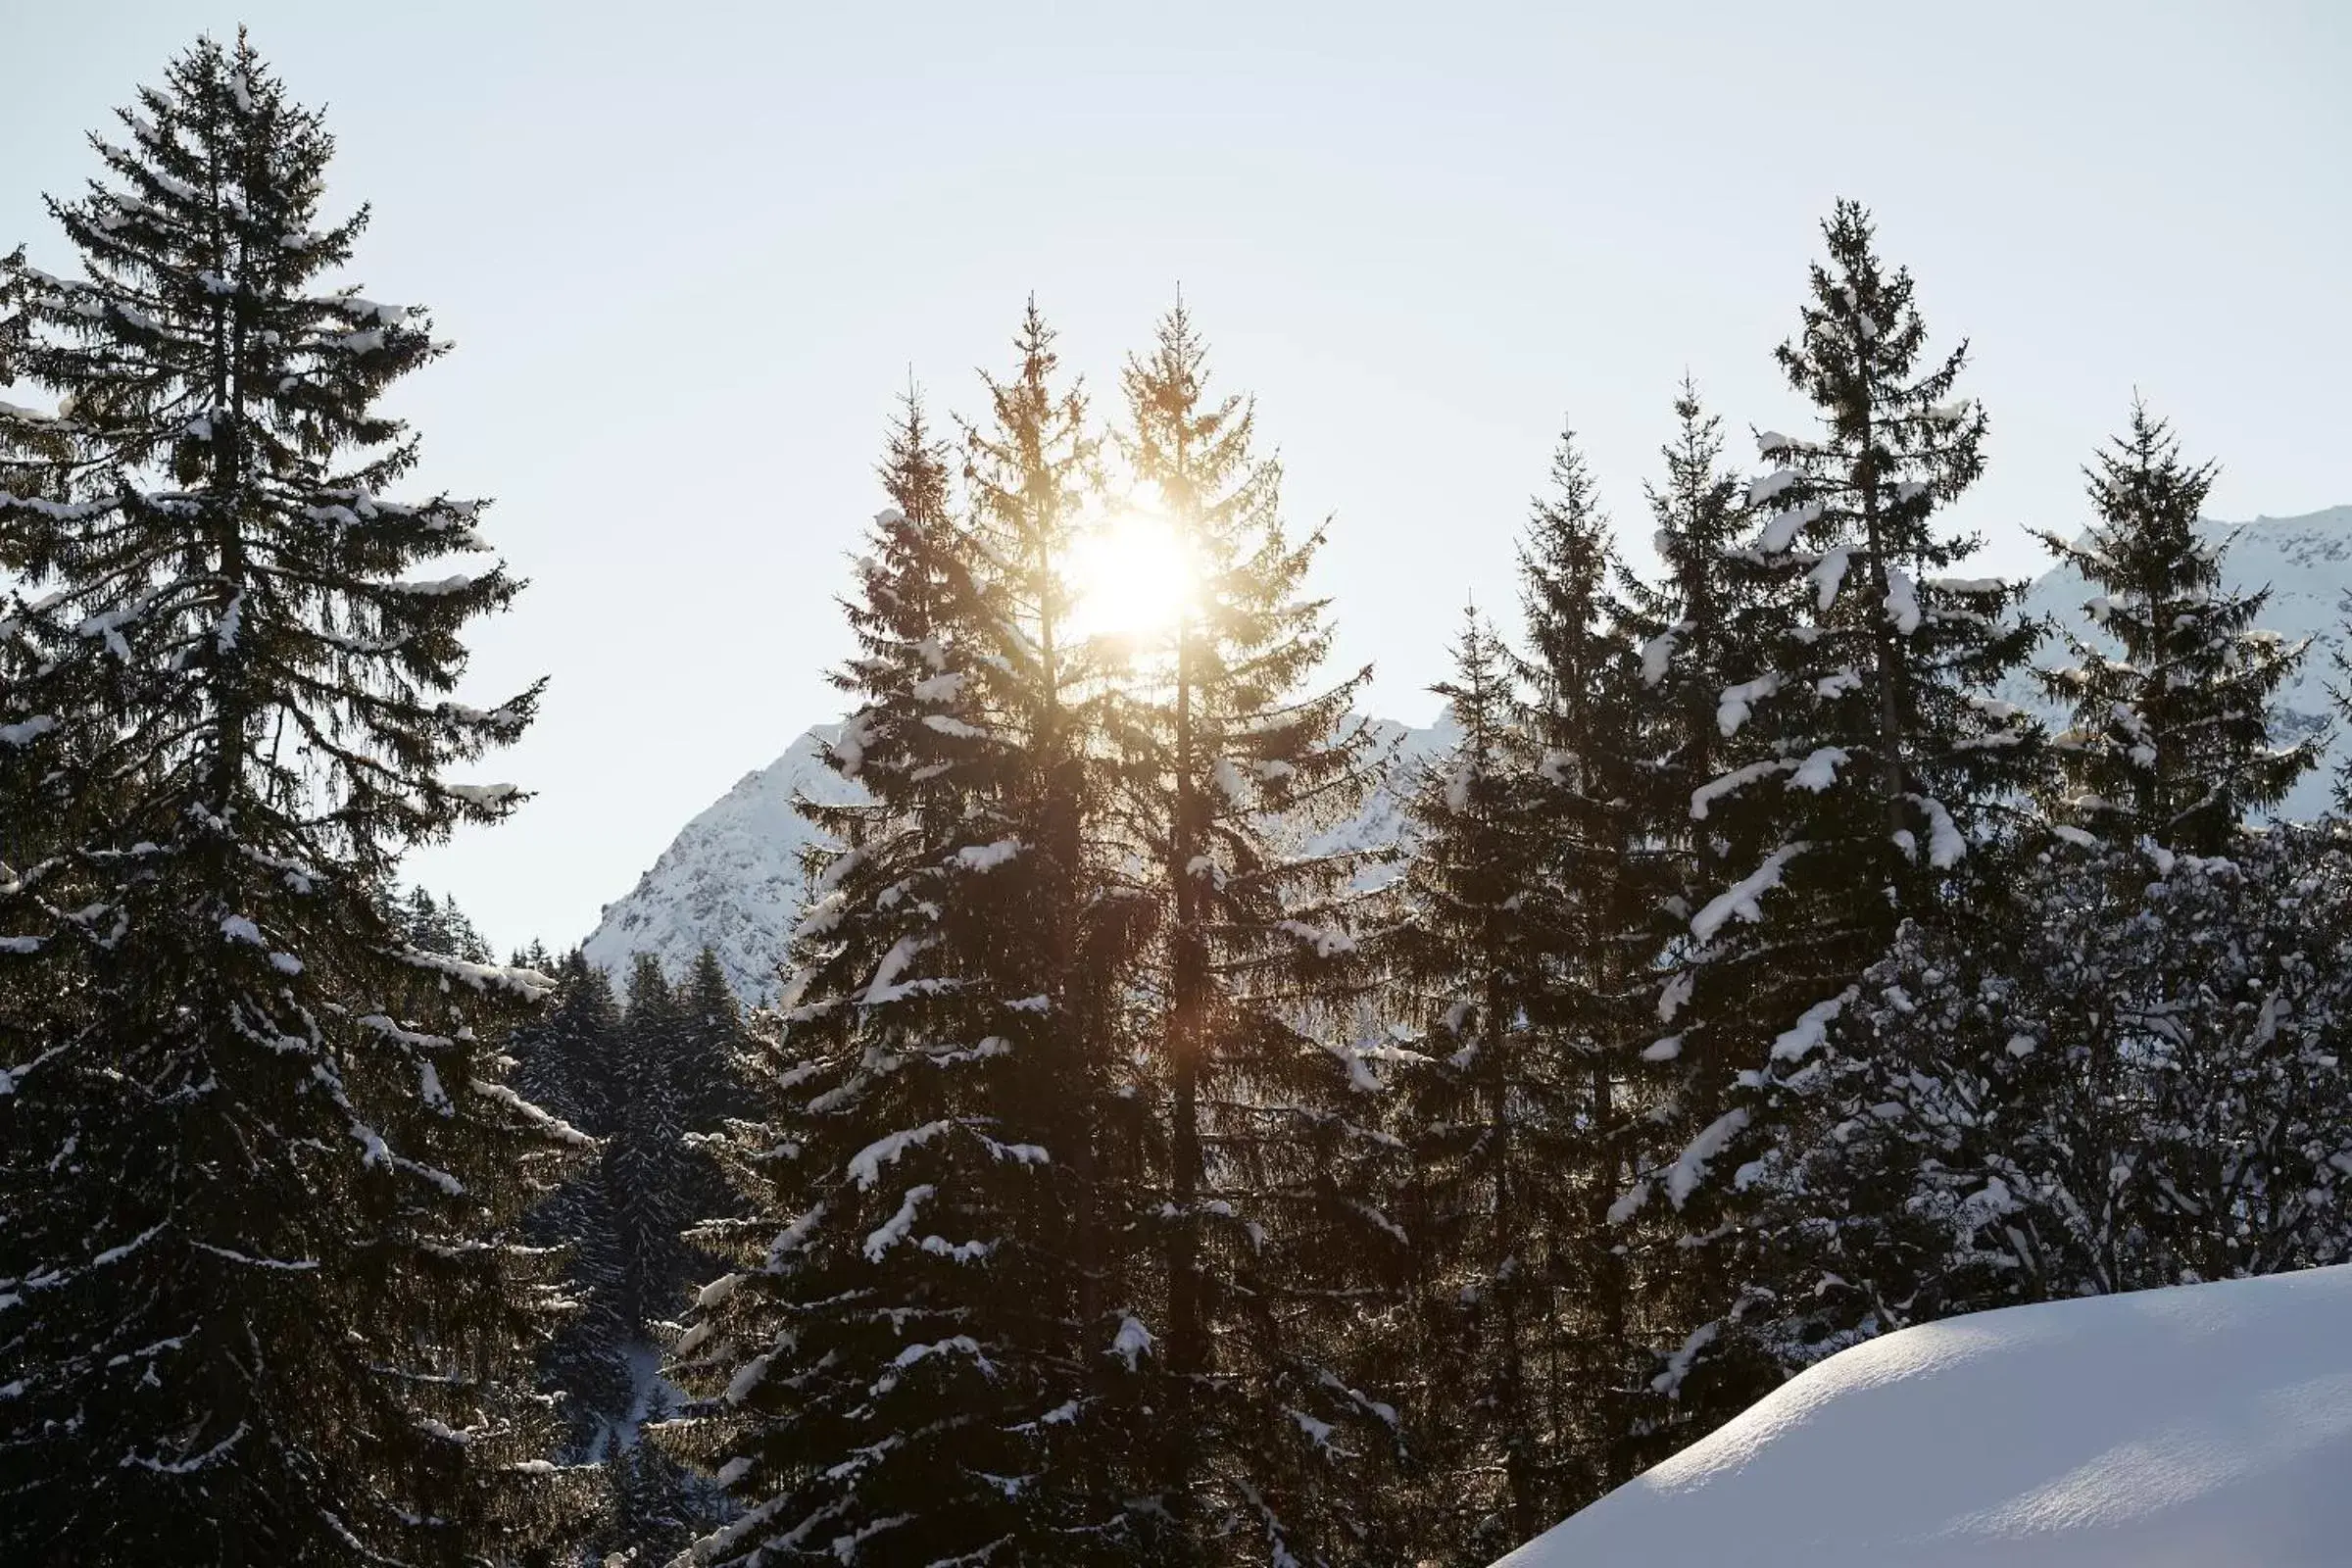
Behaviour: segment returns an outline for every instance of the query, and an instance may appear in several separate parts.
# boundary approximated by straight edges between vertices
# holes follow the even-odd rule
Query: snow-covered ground
[[[2352,1563],[2352,1265],[2300,1273],[2009,1309],[1914,1329],[1852,1348],[1809,1370],[1729,1425],[1505,1558],[1496,1568],[2344,1568]]]

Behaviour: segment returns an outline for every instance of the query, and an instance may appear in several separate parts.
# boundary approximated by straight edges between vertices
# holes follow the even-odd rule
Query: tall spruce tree
[[[1552,1341],[1561,1328],[1555,1293],[1573,1282],[1588,1217],[1573,1176],[1592,1162],[1588,1066],[1537,1022],[1552,1013],[1563,935],[1534,746],[1506,652],[1474,612],[1456,644],[1454,677],[1438,688],[1461,736],[1454,749],[1418,769],[1405,804],[1413,847],[1403,873],[1403,915],[1375,945],[1393,1012],[1417,1035],[1418,1061],[1403,1075],[1400,1112],[1413,1169],[1396,1216],[1413,1238],[1414,1330],[1404,1348],[1415,1375],[1406,1401],[1429,1559],[1483,1563],[1548,1527],[1588,1489],[1565,1479],[1587,1451],[1548,1419],[1562,1404],[1547,1384],[1564,1358]]]
[[[1204,347],[1180,301],[1122,377],[1129,416],[1121,440],[1140,492],[1160,511],[1191,572],[1191,603],[1131,674],[1120,726],[1123,809],[1156,934],[1138,978],[1150,1009],[1159,1289],[1121,1342],[1150,1376],[1158,1442],[1148,1494],[1169,1529],[1161,1547],[1176,1561],[1367,1561],[1382,1548],[1351,1502],[1367,1490],[1354,1471],[1393,1450],[1395,1409],[1347,1375],[1348,1335],[1365,1306],[1366,1272],[1396,1257],[1402,1235],[1378,1205],[1365,1168],[1384,1157],[1352,1031],[1354,946],[1348,927],[1355,855],[1310,855],[1273,829],[1283,817],[1295,834],[1353,812],[1366,787],[1368,733],[1348,710],[1364,672],[1315,692],[1305,689],[1331,648],[1325,603],[1301,591],[1322,531],[1294,539],[1280,518],[1280,466],[1253,451],[1254,412],[1243,398],[1209,396]]]
[[[125,139],[92,138],[106,173],[80,198],[49,204],[82,266],[79,279],[10,268],[27,330],[20,372],[64,397],[74,422],[71,502],[0,497],[0,524],[65,615],[15,701],[51,717],[67,812],[58,841],[0,884],[0,959],[20,993],[60,999],[8,1077],[7,1230],[0,1248],[0,1351],[13,1396],[0,1403],[0,1554],[25,1561],[482,1562],[519,1555],[550,1503],[543,1406],[522,1386],[554,1311],[543,1258],[514,1229],[577,1135],[514,1095],[478,1026],[547,989],[545,978],[416,951],[374,899],[406,846],[506,815],[520,794],[448,776],[529,721],[536,688],[485,711],[453,701],[467,621],[505,607],[519,585],[503,568],[407,575],[454,552],[482,551],[477,503],[384,497],[416,461],[416,437],[373,407],[385,389],[440,354],[418,308],[380,305],[320,281],[348,261],[367,213],[320,226],[330,138],[240,40],[197,43],[121,117]]]
[[[696,1548],[706,1561],[767,1561],[818,1556],[864,1564],[1131,1561],[1129,1496],[1084,1449],[1103,1400],[1101,1368],[1114,1345],[1080,1341],[1072,1174],[1079,1165],[1067,1076],[1076,1052],[1055,988],[1073,983],[1053,925],[1086,901],[1054,848],[1070,836],[1054,811],[1072,776],[1060,763],[1058,677],[1050,674],[1064,592],[1035,569],[1066,526],[1080,408],[1054,391],[1050,334],[1032,310],[1018,342],[1023,365],[989,438],[1016,456],[1014,475],[974,443],[982,514],[964,523],[950,512],[948,460],[910,397],[883,472],[889,496],[848,611],[859,651],[836,679],[858,705],[829,756],[871,804],[805,809],[832,842],[814,858],[814,903],[795,937],[779,1024],[754,1052],[764,1118],[736,1128],[725,1152],[753,1214],[704,1228],[736,1266],[703,1292],[677,1351],[680,1372],[704,1401],[671,1429],[672,1441],[716,1472],[746,1512]]]
[[[1772,751],[1769,770],[1723,784],[1752,790],[1777,777],[1778,843],[1758,866],[1693,914],[1693,935],[1713,941],[1742,922],[1731,946],[1771,945],[1768,985],[1750,988],[1759,1095],[1744,1126],[1841,1126],[1868,1081],[1816,1075],[1809,1059],[1905,917],[1934,927],[1968,920],[1976,894],[1997,883],[1998,834],[2039,773],[2043,736],[2027,714],[1990,694],[2029,657],[2040,630],[2013,614],[2023,584],[1946,575],[1980,541],[1942,526],[1939,514],[1981,474],[1984,412],[1957,394],[1966,346],[1932,360],[1909,272],[1881,263],[1868,214],[1842,201],[1824,227],[1830,256],[1812,269],[1800,335],[1778,351],[1790,384],[1816,406],[1821,439],[1759,438],[1783,466],[1750,486],[1747,500],[1784,509],[1761,527],[1754,549],[1806,601],[1781,660],[1727,699],[1754,708]],[[1771,1198],[1762,1232],[1787,1272],[1769,1291],[1766,1336],[1785,1364],[1796,1364],[1899,1315],[1905,1263],[1876,1248],[1902,1227],[1885,1184],[1845,1183],[1850,1211],[1830,1214],[1792,1176],[1787,1151],[1814,1142],[1802,1129],[1777,1141],[1743,1175]],[[1729,1135],[1718,1156],[1748,1153]]]
[[[1634,824],[1648,918],[1642,1022],[1626,1059],[1623,1186],[1603,1217],[1628,1269],[1629,1338],[1648,1358],[1630,1378],[1607,1431],[1621,1468],[1642,1468],[1753,1400],[1774,1372],[1722,1327],[1756,1263],[1740,1223],[1743,1197],[1682,1156],[1738,1118],[1753,1047],[1750,992],[1765,984],[1775,957],[1768,945],[1739,949],[1694,938],[1691,916],[1781,845],[1775,793],[1742,786],[1780,770],[1763,726],[1746,723],[1746,682],[1791,642],[1798,603],[1779,586],[1779,570],[1748,547],[1756,519],[1724,457],[1720,425],[1687,380],[1674,404],[1675,437],[1663,448],[1664,481],[1646,487],[1661,573],[1655,581],[1622,571],[1623,625],[1637,660],[1627,705],[1637,716],[1642,765],[1631,770]]]
[[[1131,1348],[1144,1198],[1141,1125],[1127,990],[1147,908],[1119,896],[1111,876],[1123,848],[1109,830],[1113,760],[1102,743],[1124,628],[1085,628],[1071,568],[1101,481],[1102,437],[1093,432],[1079,387],[1057,388],[1054,338],[1031,299],[1015,340],[1016,373],[1002,381],[987,377],[990,418],[962,425],[965,480],[977,542],[1006,592],[1014,635],[985,670],[1004,728],[1021,740],[1012,806],[1030,828],[1021,869],[1031,903],[1006,936],[1037,969],[1049,1018],[1057,1118],[1050,1147],[1057,1152],[1054,1210],[1062,1226],[1053,1269],[1064,1292],[1053,1304],[1064,1329],[1055,1374],[1071,1392],[1060,1451],[1074,1559],[1135,1550],[1146,1524],[1125,1507],[1140,1490],[1135,1458],[1152,1424]]]
[[[1816,1215],[1795,1186],[1790,1157],[1807,1119],[1842,1120],[1836,1104],[1807,1098],[1821,1082],[1808,1060],[1906,915],[1933,923],[1962,919],[1994,856],[1995,834],[2035,773],[2040,733],[2025,714],[1988,693],[2029,655],[2037,633],[2012,616],[2020,585],[1944,574],[1977,545],[1938,520],[1982,470],[1983,411],[1957,395],[1966,347],[1931,360],[1910,273],[1880,262],[1868,214],[1844,201],[1823,226],[1829,257],[1811,268],[1800,334],[1778,351],[1790,384],[1816,407],[1817,439],[1764,432],[1758,445],[1781,466],[1747,487],[1745,505],[1773,510],[1746,548],[1761,576],[1751,667],[1718,691],[1715,775],[1691,793],[1688,810],[1737,856],[1692,895],[1659,1015],[1711,1020],[1709,1047],[1736,1074],[1728,1103],[1620,1200],[1621,1215],[1664,1197],[1695,1237],[1734,1241],[1713,1305],[1694,1321],[1652,1384],[1667,1392],[1703,1366],[1792,1364],[1872,1324],[1873,1262],[1844,1249],[1881,1229],[1861,1216]],[[1859,1183],[1845,1190],[1866,1205],[1875,1196]]]
[[[2041,677],[2050,697],[2068,709],[2074,722],[2053,746],[2066,790],[2065,810],[2084,827],[2128,845],[2145,837],[2185,854],[2219,855],[2250,812],[2278,804],[2320,757],[2322,737],[2274,748],[2275,695],[2300,664],[2306,649],[2255,627],[2270,593],[2234,594],[2222,588],[2221,548],[2199,535],[2199,514],[2215,473],[2212,465],[2187,466],[2167,424],[2134,400],[2128,433],[2099,455],[2087,477],[2096,519],[2085,538],[2072,543],[2043,533],[2042,542],[2098,591],[2085,607],[2115,652],[2067,633],[2073,664]]]
[[[1560,1073],[1582,1091],[1553,1109],[1566,1117],[1556,1132],[1576,1135],[1550,1179],[1575,1196],[1579,1223],[1555,1234],[1544,1305],[1548,1336],[1543,1378],[1556,1462],[1548,1510],[1562,1516],[1630,1476],[1622,1393],[1630,1384],[1628,1278],[1607,1218],[1631,1176],[1634,1126],[1625,1101],[1640,1050],[1650,1042],[1640,1011],[1649,977],[1659,858],[1638,809],[1650,772],[1642,728],[1641,668],[1630,657],[1625,608],[1612,592],[1624,574],[1574,434],[1564,432],[1554,453],[1550,493],[1539,498],[1517,556],[1527,648],[1518,664],[1529,695],[1523,722],[1537,750],[1529,806],[1541,832],[1539,869],[1520,905],[1521,915],[1551,935],[1547,989],[1530,1014]]]

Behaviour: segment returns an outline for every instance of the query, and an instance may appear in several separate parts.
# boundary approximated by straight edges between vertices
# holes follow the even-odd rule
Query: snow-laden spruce
[[[1113,727],[1122,815],[1139,862],[1132,885],[1150,912],[1151,938],[1129,982],[1147,1004],[1144,1106],[1161,1161],[1152,1224],[1163,1290],[1142,1315],[1155,1347],[1148,1394],[1158,1435],[1147,1496],[1170,1521],[1181,1561],[1229,1549],[1214,1543],[1252,1540],[1269,1559],[1309,1564],[1358,1561],[1377,1527],[1366,1471],[1396,1451],[1396,1413],[1373,1380],[1389,1374],[1368,1336],[1350,1334],[1352,1290],[1396,1256],[1400,1229],[1379,1204],[1375,1174],[1391,1155],[1378,1078],[1358,1052],[1353,1024],[1361,962],[1351,940],[1360,854],[1312,854],[1298,838],[1353,817],[1370,786],[1372,734],[1347,715],[1367,671],[1316,687],[1333,641],[1327,604],[1304,590],[1323,531],[1294,535],[1281,515],[1280,466],[1255,450],[1254,409],[1244,397],[1211,395],[1205,347],[1180,300],[1123,374],[1127,417],[1119,438],[1138,490],[1156,502],[1194,568],[1197,598],[1165,637],[1139,649]]]
[[[518,584],[485,555],[478,502],[390,494],[416,461],[416,438],[373,405],[398,380],[441,354],[421,307],[378,304],[332,282],[368,219],[320,217],[331,139],[240,40],[197,43],[94,144],[103,172],[81,196],[49,204],[77,267],[55,274],[14,260],[3,274],[19,374],[58,396],[48,492],[0,496],[6,559],[47,605],[16,630],[38,644],[8,681],[9,749],[28,743],[57,809],[0,871],[0,1555],[28,1560],[476,1560],[521,1548],[552,1489],[526,1368],[557,1305],[514,1221],[582,1136],[515,1096],[478,1027],[548,989],[546,976],[412,947],[377,897],[404,848],[506,815],[518,794],[468,789],[475,760],[529,722],[536,688],[485,710],[454,702],[469,620],[504,608]]]
[[[1791,386],[1814,404],[1819,429],[1810,440],[1768,430],[1758,440],[1768,470],[1740,497],[1755,531],[1701,569],[1675,567],[1685,595],[1725,622],[1710,736],[1703,689],[1687,689],[1684,714],[1664,714],[1673,786],[1652,810],[1658,830],[1687,851],[1686,878],[1662,905],[1684,927],[1664,948],[1658,1022],[1684,1084],[1663,1102],[1685,1143],[1652,1151],[1615,1213],[1674,1233],[1676,1249],[1728,1254],[1706,1269],[1678,1264],[1672,1293],[1702,1291],[1659,1344],[1686,1346],[1659,1372],[1677,1395],[1691,1378],[1722,1379],[1737,1402],[1775,1360],[1750,1335],[1787,1243],[1747,1223],[1759,1180],[1777,1171],[1787,1081],[1804,1069],[1773,1046],[1853,984],[1907,915],[1934,922],[1961,917],[1997,829],[2036,776],[2039,731],[2012,709],[1976,702],[2029,656],[2037,632],[2012,613],[2019,591],[1948,574],[1978,542],[1941,526],[1940,514],[1981,472],[1984,414],[1959,392],[1966,348],[1931,359],[1909,273],[1880,262],[1868,214],[1842,201],[1823,228],[1829,256],[1811,268],[1799,334],[1777,352]],[[1690,621],[1697,612],[1667,602],[1649,619]]]
[[[1032,310],[1022,328],[1020,374],[997,392],[1000,425],[968,443],[982,502],[970,518],[952,514],[947,457],[910,400],[884,471],[889,496],[848,609],[858,651],[836,679],[858,703],[828,754],[834,769],[863,786],[861,804],[806,808],[825,834],[779,1006],[750,1055],[759,1114],[737,1124],[721,1150],[751,1212],[701,1231],[731,1267],[698,1296],[674,1351],[675,1374],[698,1398],[660,1438],[715,1475],[742,1511],[691,1548],[694,1562],[752,1563],[809,1556],[865,1564],[1113,1559],[1151,1520],[1133,1510],[1132,1376],[1133,1213],[1107,1176],[1131,1165],[1101,1127],[1124,1069],[1103,1013],[1099,964],[1116,963],[1117,910],[1099,914],[1078,829],[1102,809],[1087,760],[1074,753],[1079,667],[1058,641],[1067,595],[1051,570],[1076,512],[1072,492],[1086,459],[1082,402],[1054,388],[1051,333]]]
[[[2098,454],[2088,489],[2096,517],[2087,534],[2072,542],[2044,533],[2043,543],[2098,592],[2084,606],[2097,641],[2070,633],[2065,640],[2073,662],[2043,677],[2044,689],[2073,721],[2053,742],[2064,789],[2059,808],[2085,828],[2126,846],[2147,837],[2180,852],[2222,854],[2246,816],[2280,802],[2322,754],[2321,735],[2283,746],[2273,745],[2276,696],[2295,673],[2306,649],[2256,627],[2270,592],[2232,593],[2223,585],[2223,545],[2201,538],[2196,524],[2215,470],[2185,464],[2166,424],[2135,401],[2128,433]]]

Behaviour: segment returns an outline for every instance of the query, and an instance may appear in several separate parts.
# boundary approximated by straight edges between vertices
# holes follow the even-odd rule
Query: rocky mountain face
[[[704,946],[711,947],[733,985],[747,1001],[765,1001],[774,991],[785,937],[796,923],[804,881],[800,858],[815,834],[795,808],[796,798],[830,805],[857,801],[858,792],[824,763],[822,750],[839,732],[836,724],[804,732],[766,768],[745,774],[731,790],[687,823],[628,894],[604,908],[602,921],[582,946],[589,960],[623,980],[635,954],[653,954],[673,979],[681,977]]]
[[[798,796],[825,804],[854,802],[858,792],[823,764],[821,748],[838,730],[829,725],[804,733],[768,767],[750,773],[688,824],[628,894],[608,906],[584,946],[589,959],[622,977],[635,954],[653,953],[675,978],[706,945],[711,947],[740,994],[754,1003],[772,997],[785,939],[797,919],[803,882],[801,859],[812,831],[792,806]],[[2281,696],[2280,740],[2291,739],[2332,725],[2327,683],[2335,677],[2332,656],[2348,647],[2343,622],[2352,593],[2352,506],[2302,516],[2207,525],[2227,545],[2226,577],[2238,591],[2271,588],[2262,624],[2311,648],[2297,680]],[[1376,740],[1391,755],[1395,779],[1374,792],[1351,821],[1307,840],[1310,848],[1384,847],[1397,842],[1408,768],[1393,766],[1439,754],[1453,740],[1449,725],[1418,728],[1373,719]],[[2026,602],[2030,613],[2087,628],[2082,607],[2090,592],[2073,568],[2060,568],[2037,580]],[[2338,736],[2324,766],[2308,776],[2286,804],[2286,815],[2314,817],[2328,806],[2334,767],[2347,749]],[[2038,691],[2022,681],[2003,696],[2039,707]],[[2064,652],[2056,641],[2044,645],[2038,662],[2057,662]]]

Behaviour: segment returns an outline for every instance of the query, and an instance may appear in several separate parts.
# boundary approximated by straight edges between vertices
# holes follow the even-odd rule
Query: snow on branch
[[[590,1149],[598,1148],[598,1141],[578,1128],[522,1098],[517,1092],[508,1086],[475,1077],[468,1082],[471,1093],[518,1116],[541,1132],[572,1147]]]
[[[1783,760],[1764,760],[1744,765],[1711,780],[1691,792],[1690,803],[1690,815],[1693,821],[1706,819],[1714,803],[1737,792],[1750,784],[1795,765]]]
[[[1797,1061],[1826,1043],[1828,1026],[1859,993],[1850,987],[1838,995],[1816,1004],[1806,1009],[1793,1025],[1776,1038],[1770,1050],[1770,1057],[1775,1060]]]
[[[1761,920],[1760,898],[1781,884],[1783,869],[1795,857],[1811,847],[1807,841],[1795,841],[1773,852],[1757,869],[1709,902],[1691,920],[1690,931],[1701,942],[1711,941],[1734,915],[1751,924]]]
[[[1671,1203],[1679,1210],[1703,1179],[1708,1165],[1750,1121],[1750,1112],[1744,1107],[1735,1107],[1718,1117],[1699,1133],[1672,1163],[1665,1175],[1666,1192]]]
[[[1727,738],[1734,736],[1751,714],[1754,704],[1779,692],[1782,682],[1779,672],[1770,671],[1754,679],[1726,689],[1720,695],[1717,718],[1720,731]]]
[[[957,1124],[954,1120],[940,1119],[916,1128],[897,1131],[868,1145],[849,1161],[845,1172],[861,1191],[869,1191],[877,1184],[883,1166],[896,1161],[908,1150],[923,1145],[942,1132],[950,1130]]]

